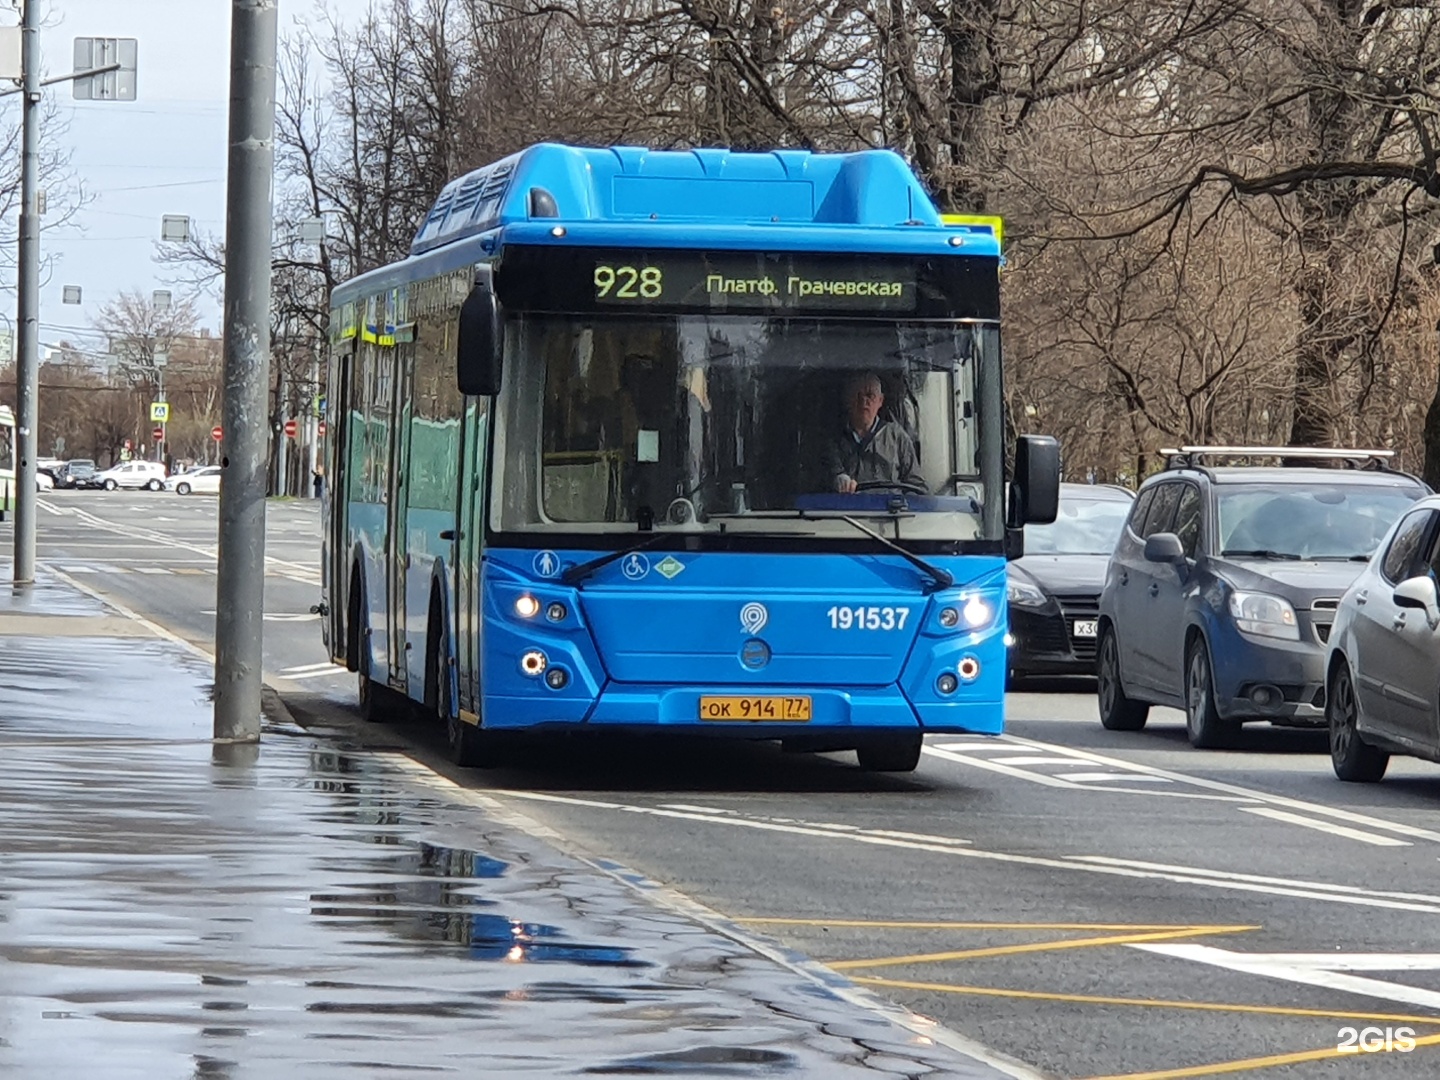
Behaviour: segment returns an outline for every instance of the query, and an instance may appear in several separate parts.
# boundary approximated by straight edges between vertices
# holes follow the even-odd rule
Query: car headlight
[[[1299,640],[1300,635],[1295,610],[1287,600],[1270,594],[1236,591],[1229,596],[1229,609],[1238,629],[1249,634],[1287,640]]]
[[[1010,604],[1031,607],[1037,607],[1044,606],[1047,602],[1047,597],[1038,586],[1029,581],[1010,576],[1007,583],[1007,599]]]

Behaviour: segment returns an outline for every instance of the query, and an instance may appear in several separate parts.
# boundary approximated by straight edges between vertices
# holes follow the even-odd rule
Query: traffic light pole
[[[13,541],[13,584],[26,586],[34,581],[36,549],[38,406],[39,232],[38,197],[38,159],[40,91],[39,66],[39,0],[23,0],[21,25],[23,114],[22,121],[21,188],[17,280],[17,408],[16,412],[15,513]]]
[[[277,0],[232,0],[231,65],[224,313],[223,429],[217,591],[214,735],[218,742],[256,742],[260,738],[267,472],[271,267],[273,208],[271,203],[278,24]]]

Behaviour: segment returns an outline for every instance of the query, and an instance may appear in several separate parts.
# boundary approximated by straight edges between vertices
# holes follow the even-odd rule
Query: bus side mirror
[[[457,343],[457,383],[461,394],[488,398],[498,393],[501,384],[503,347],[503,320],[498,301],[494,293],[491,267],[483,266],[477,269],[475,285],[461,307]]]
[[[1060,469],[1060,445],[1053,436],[1023,435],[1017,439],[1014,475],[1011,486],[1011,499],[1009,523],[1012,528],[1019,528],[1026,524],[1048,524],[1055,521],[1059,507]]]

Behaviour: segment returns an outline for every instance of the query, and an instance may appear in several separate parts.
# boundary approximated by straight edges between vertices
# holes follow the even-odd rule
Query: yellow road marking
[[[1125,934],[1091,938],[1057,940],[945,952],[906,955],[856,960],[827,961],[827,966],[836,970],[854,970],[868,968],[937,962],[1038,952],[1157,941],[1186,937],[1235,933],[1261,929],[1256,926],[1216,926],[1212,927],[1189,927],[1158,932]]]
[[[1369,1057],[1373,1054],[1346,1053],[1332,1047],[1322,1049],[1238,1060],[1170,1070],[1093,1077],[1088,1080],[1178,1080],[1182,1078],[1206,1076],[1280,1066],[1341,1057]],[[1416,1047],[1440,1044],[1440,1034],[1414,1039]]]
[[[1142,932],[1187,929],[1180,924],[1035,923],[890,921],[799,918],[739,917],[731,920],[736,923],[828,927],[852,927],[893,929],[940,929],[1126,931]],[[1220,929],[1214,926],[1187,927],[1202,930]]]
[[[1020,990],[889,979],[877,976],[857,976],[854,981],[865,985],[946,993],[1087,1004],[1132,1006],[1322,1018],[1406,1024],[1440,1025],[1440,1016],[1422,1016],[1375,1014],[1306,1008],[1118,997]]]

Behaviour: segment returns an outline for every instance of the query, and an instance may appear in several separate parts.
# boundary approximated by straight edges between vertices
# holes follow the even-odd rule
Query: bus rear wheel
[[[890,737],[861,745],[856,748],[859,765],[867,771],[884,772],[910,772],[916,769],[920,759],[923,743],[923,736],[916,733]]]

